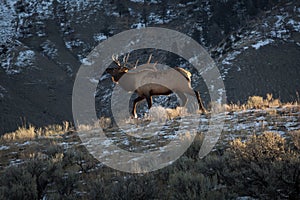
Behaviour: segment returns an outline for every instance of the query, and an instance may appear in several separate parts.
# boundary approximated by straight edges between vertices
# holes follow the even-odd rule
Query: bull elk
[[[112,59],[117,66],[117,68],[109,68],[106,70],[112,77],[113,82],[117,83],[126,91],[131,92],[135,92],[138,96],[133,102],[133,107],[131,113],[133,117],[137,117],[136,109],[137,103],[145,99],[146,99],[148,105],[148,109],[150,109],[152,105],[152,96],[159,95],[168,95],[174,93],[178,95],[182,102],[183,106],[185,106],[187,102],[187,98],[184,94],[195,95],[198,101],[199,109],[204,113],[206,113],[206,110],[203,105],[200,95],[198,91],[192,89],[191,84],[191,73],[188,71],[178,67],[172,68],[165,70],[157,70],[154,63],[150,63],[151,55],[149,58],[147,64],[139,66],[139,70],[135,70],[137,69],[138,60],[135,65],[131,70],[127,67],[127,63],[129,54],[123,59],[123,64],[119,61],[117,56],[112,55]]]

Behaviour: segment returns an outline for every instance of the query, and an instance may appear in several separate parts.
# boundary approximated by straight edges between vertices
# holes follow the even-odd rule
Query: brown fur
[[[168,95],[174,92],[177,94],[182,101],[183,106],[185,106],[187,102],[187,98],[184,93],[196,96],[199,106],[199,108],[204,114],[206,111],[201,100],[199,92],[192,89],[191,84],[191,73],[188,71],[181,68],[177,67],[173,69],[163,70],[154,70],[146,66],[143,68],[138,70],[130,70],[125,67],[121,67],[119,64],[119,67],[114,69],[107,69],[107,72],[112,75],[112,80],[119,83],[119,84],[124,90],[137,93],[138,97],[134,100],[133,104],[133,108],[131,114],[135,117],[137,116],[136,111],[136,104],[146,98],[149,110],[152,105],[152,96],[157,95]]]

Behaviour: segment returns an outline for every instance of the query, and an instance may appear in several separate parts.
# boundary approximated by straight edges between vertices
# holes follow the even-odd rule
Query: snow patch
[[[271,39],[264,39],[266,40],[261,40],[256,43],[257,44],[251,45],[251,46],[257,50],[261,47],[269,44],[275,41]]]
[[[6,73],[11,75],[20,73],[23,69],[24,68],[28,68],[33,66],[35,59],[35,52],[31,50],[23,50],[18,53],[17,58],[14,57],[14,54],[10,54],[9,52],[5,60],[1,63],[1,67],[2,67],[5,69]],[[16,60],[15,62],[13,61]]]
[[[90,61],[88,58],[84,58],[80,60],[83,65],[92,66],[90,65],[94,64],[94,61]]]
[[[1,145],[0,147],[0,151],[5,150],[7,150],[11,148],[9,146]]]
[[[130,0],[131,2],[138,3],[144,3],[144,0]]]
[[[161,1],[154,0],[150,0],[150,4],[156,4],[160,2]]]
[[[75,47],[79,47],[85,43],[83,42],[78,39],[74,40],[65,42],[65,46],[69,49],[71,49]]]
[[[26,141],[22,143],[20,143],[16,142],[15,145],[17,145],[19,147],[28,146],[34,143],[37,143],[34,141]]]
[[[227,56],[222,62],[223,65],[230,65],[233,63],[229,62],[233,60],[240,54],[241,54],[241,51],[235,51],[233,52],[228,54]]]
[[[93,1],[89,0],[73,0],[69,1],[63,0],[57,0],[60,4],[64,5],[66,12],[71,13],[75,11],[78,12],[82,12],[80,11],[87,10],[89,8],[93,8],[97,6],[102,4],[102,0]]]
[[[95,34],[93,37],[96,42],[100,42],[107,39],[107,37],[108,36],[104,35],[104,33],[98,33],[100,34]]]
[[[49,40],[46,40],[45,42],[41,44],[41,48],[44,50],[42,50],[43,54],[52,59],[56,58],[58,54],[57,51],[58,53],[58,49],[56,48],[54,43]]]
[[[293,29],[295,30],[293,31],[300,32],[300,22],[296,22],[294,19],[290,19],[287,24],[288,24],[292,25]]]
[[[279,28],[283,25],[284,21],[284,19],[288,16],[277,15],[276,18],[277,16],[277,21],[275,23],[275,28]]]
[[[166,14],[166,17],[164,18],[161,16],[152,12],[153,13],[150,13],[149,17],[149,21],[152,23],[156,24],[160,24],[169,23],[171,21],[170,16],[171,18],[170,14],[171,12],[169,9]]]
[[[15,166],[20,165],[24,163],[24,161],[20,159],[14,159],[10,160],[9,166]]]
[[[134,24],[130,27],[133,29],[138,29],[145,28],[146,27],[145,23],[136,23],[138,24]]]
[[[29,66],[33,64],[33,61],[35,57],[35,52],[31,50],[27,50],[19,52],[19,54],[17,58],[17,62],[15,64],[16,66],[21,67],[25,67]]]
[[[256,199],[250,196],[245,196],[241,197],[237,197],[236,200],[256,200]]]

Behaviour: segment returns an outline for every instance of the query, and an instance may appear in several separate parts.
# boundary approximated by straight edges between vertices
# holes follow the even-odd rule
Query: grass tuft
[[[28,140],[35,140],[33,139],[44,137],[42,138],[47,138],[56,136],[61,135],[68,132],[73,130],[72,126],[71,126],[70,122],[63,122],[63,124],[61,125],[50,125],[46,127],[42,128],[37,128],[30,124],[31,125],[26,126],[24,125],[18,128],[16,131],[2,135],[0,140],[3,141],[14,141],[19,140],[23,141]]]

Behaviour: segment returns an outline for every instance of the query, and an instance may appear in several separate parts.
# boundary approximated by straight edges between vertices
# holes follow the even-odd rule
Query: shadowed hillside
[[[263,95],[270,92],[285,102],[298,100],[299,80],[299,18],[299,3],[295,1],[284,2],[278,1],[197,1],[184,1],[180,0],[164,2],[160,0],[150,1],[78,1],[73,2],[52,0],[36,2],[32,0],[21,1],[17,0],[1,1],[1,39],[0,98],[0,133],[12,131],[24,123],[31,123],[37,126],[59,123],[65,120],[72,121],[71,100],[73,83],[77,71],[85,56],[100,42],[122,31],[135,28],[155,26],[173,29],[191,36],[207,49],[218,64],[227,92],[228,102],[245,102],[250,95]],[[170,64],[178,65],[181,63],[164,56],[153,58],[160,62],[171,60]],[[209,105],[209,98],[202,87],[197,87],[204,97],[205,105]]]

